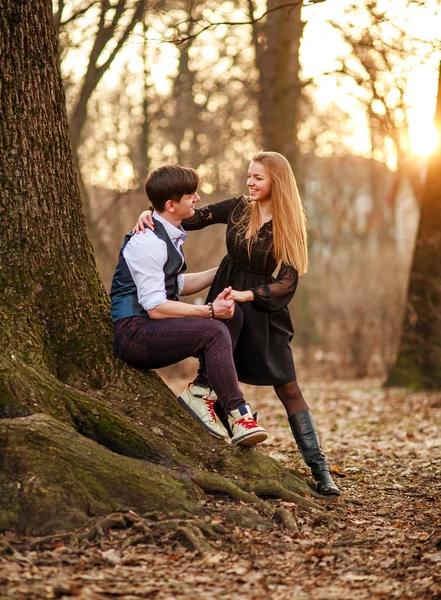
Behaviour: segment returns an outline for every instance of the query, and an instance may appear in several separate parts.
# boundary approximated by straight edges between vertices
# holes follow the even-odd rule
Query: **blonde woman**
[[[226,287],[232,287],[229,297],[237,303],[235,317],[228,323],[234,347],[234,359],[239,381],[255,385],[271,385],[285,407],[292,432],[301,453],[317,482],[317,492],[323,495],[340,495],[340,491],[334,483],[320,444],[314,420],[298,386],[290,343],[294,333],[288,309],[288,305],[296,290],[299,276],[307,271],[308,263],[306,221],[293,172],[286,158],[277,152],[258,152],[253,157],[249,167],[247,183],[250,197],[240,196],[195,210],[194,216],[181,222],[186,231],[197,230],[213,224],[223,223],[227,225],[226,238],[227,254],[220,264],[206,300],[210,302]],[[202,359],[196,379],[180,396],[188,401],[193,397],[204,398],[211,408],[215,399]],[[151,226],[150,214],[148,210],[140,216],[137,228],[143,231],[145,225]]]

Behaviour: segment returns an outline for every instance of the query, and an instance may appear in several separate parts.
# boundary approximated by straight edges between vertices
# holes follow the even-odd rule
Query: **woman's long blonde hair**
[[[282,155],[276,152],[258,152],[252,158],[252,162],[260,162],[268,171],[271,177],[272,220],[273,240],[273,252],[278,265],[285,263],[295,268],[300,275],[306,273],[308,268],[308,256],[306,218],[294,175],[287,159]],[[250,236],[247,241],[249,254],[257,239],[260,223],[258,203],[254,201],[250,201],[242,217],[237,224],[240,232],[246,233],[250,228]]]

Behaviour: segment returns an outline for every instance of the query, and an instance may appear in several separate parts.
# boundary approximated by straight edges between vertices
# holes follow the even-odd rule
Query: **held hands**
[[[213,302],[213,308],[216,318],[223,319],[228,319],[232,318],[234,313],[235,307],[235,303],[233,299],[227,299],[227,297],[231,292],[233,288],[229,287],[223,290],[216,298]]]
[[[213,307],[216,318],[223,319],[231,319],[234,313],[235,302],[241,302],[252,301],[254,298],[254,294],[250,290],[242,291],[233,290],[231,286],[222,291],[213,302]]]
[[[251,290],[247,290],[243,291],[234,290],[230,288],[231,292],[226,296],[227,300],[232,300],[236,302],[242,303],[243,302],[251,301],[254,299],[254,295],[252,291]]]
[[[149,210],[147,210],[142,212],[138,219],[137,223],[132,231],[133,234],[137,234],[140,232],[145,232],[147,227],[153,231],[154,229],[154,224],[152,216],[152,212]]]

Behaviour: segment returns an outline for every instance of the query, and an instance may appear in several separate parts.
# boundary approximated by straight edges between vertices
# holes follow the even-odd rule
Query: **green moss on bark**
[[[148,431],[123,414],[117,406],[112,405],[113,396],[109,393],[107,397],[107,403],[93,391],[83,392],[64,384],[43,369],[34,369],[17,360],[11,361],[2,360],[3,367],[0,377],[0,404],[1,416],[8,418],[37,413],[46,413],[61,421],[74,427],[78,432],[117,453],[136,458],[140,458],[157,462],[171,462],[173,450],[163,436]],[[181,464],[186,464],[185,458],[175,453]]]
[[[167,469],[150,463],[114,454],[102,446],[80,435],[73,429],[46,415],[34,415],[29,417],[0,421],[0,454],[2,469],[0,480],[0,530],[11,529],[28,534],[41,535],[58,530],[67,530],[82,524],[88,517],[106,514],[115,510],[131,508],[140,512],[156,511],[164,513],[185,512],[195,512],[200,492],[190,481]]]
[[[402,354],[398,358],[395,365],[390,372],[387,379],[383,385],[386,387],[405,387],[412,390],[439,389],[441,380],[441,367],[437,370],[433,363],[427,373],[424,363],[422,364],[413,356]]]
[[[25,404],[19,402],[7,384],[5,380],[0,378],[0,418],[14,418],[28,415],[30,412]]]

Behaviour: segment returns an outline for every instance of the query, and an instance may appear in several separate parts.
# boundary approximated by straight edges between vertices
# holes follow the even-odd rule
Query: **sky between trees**
[[[242,167],[242,157],[253,151],[259,138],[259,120],[256,108],[257,79],[252,42],[252,28],[248,25],[222,25],[202,31],[207,24],[222,22],[243,23],[249,21],[250,2],[228,2],[195,1],[175,3],[157,2],[146,6],[145,16],[135,26],[90,98],[88,113],[88,132],[79,148],[83,177],[90,184],[120,189],[136,186],[138,173],[133,156],[136,133],[142,128],[143,112],[147,110],[150,123],[149,157],[153,164],[181,159],[177,143],[185,149],[197,142],[201,148],[198,165],[205,179],[205,191],[209,194],[221,178],[210,161],[217,138],[209,131],[223,128],[229,143],[221,166],[223,183],[228,184]],[[304,7],[301,15],[304,25],[299,52],[304,105],[298,130],[298,142],[302,150],[328,157],[336,152],[372,156],[394,169],[399,159],[394,135],[383,135],[380,143],[372,143],[372,114],[379,122],[390,111],[395,128],[402,129],[401,146],[405,153],[427,154],[434,146],[433,114],[435,103],[441,17],[439,1],[394,0],[354,2],[350,0],[328,1]],[[99,4],[70,0],[63,3],[61,35],[62,65],[69,109],[72,115],[87,66],[99,18]],[[207,127],[195,141],[191,122],[179,143],[169,134],[176,111],[176,83],[185,53],[189,71],[193,74],[191,99]],[[106,61],[139,3],[126,1],[119,22],[98,60],[99,65]],[[267,8],[264,2],[256,2],[254,15],[257,19]],[[375,94],[368,83],[378,78]],[[72,20],[74,11],[84,13]],[[114,13],[110,10],[106,18],[110,21]],[[226,105],[232,107],[233,116],[229,114]],[[178,43],[189,36],[195,36],[186,42]],[[148,109],[142,106],[147,99]]]

